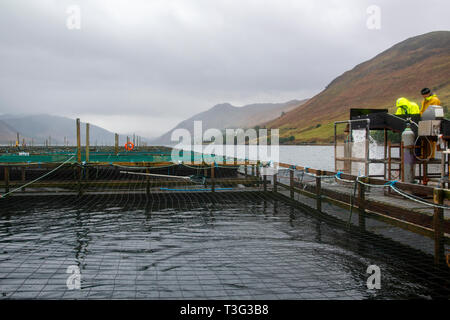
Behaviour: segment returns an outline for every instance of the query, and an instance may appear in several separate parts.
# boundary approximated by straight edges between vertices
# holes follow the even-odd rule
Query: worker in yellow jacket
[[[420,112],[419,106],[414,102],[410,101],[407,99],[403,97],[397,99],[396,104],[397,108],[396,115],[413,114],[419,114]]]
[[[420,114],[422,115],[427,109],[430,105],[436,105],[440,106],[442,104],[441,103],[436,94],[433,94],[429,88],[423,88],[421,91],[421,93],[423,97],[422,106],[420,110]]]

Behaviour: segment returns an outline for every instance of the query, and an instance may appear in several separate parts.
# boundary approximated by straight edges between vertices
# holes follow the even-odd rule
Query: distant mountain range
[[[294,136],[293,143],[304,142],[332,142],[334,134],[334,121],[348,119],[350,108],[387,108],[392,112],[396,110],[395,103],[398,97],[405,97],[414,101],[420,105],[422,100],[420,90],[425,87],[429,87],[436,92],[443,106],[450,106],[450,31],[437,31],[414,37],[399,43],[370,60],[358,65],[335,79],[320,93],[312,98],[306,103],[278,118],[265,124],[269,128],[280,128],[280,138]]]
[[[212,128],[217,128],[221,130],[227,128],[250,128],[267,121],[272,120],[286,112],[300,105],[306,101],[293,100],[285,103],[269,103],[253,104],[241,107],[236,107],[226,103],[217,105],[207,111],[195,115],[179,124],[173,129],[160,137],[152,140],[148,139],[142,140],[154,145],[172,145],[171,136],[172,131],[178,128],[185,128],[193,133],[193,122],[196,120],[203,120],[203,131]],[[34,145],[43,145],[49,140],[51,145],[63,145],[66,140],[71,146],[76,144],[76,120],[64,117],[45,114],[29,115],[23,115],[5,114],[0,116],[0,144],[6,144],[15,143],[18,132],[20,134],[20,144],[24,138],[28,145],[33,141]],[[100,127],[90,124],[90,143],[92,146],[99,145],[114,145],[114,133]],[[81,139],[83,146],[85,143],[85,123],[81,122]],[[125,144],[126,140],[126,135],[122,134],[119,137],[119,145]],[[129,133],[130,141],[133,136]]]
[[[237,107],[227,103],[219,104],[206,111],[199,113],[180,123],[172,129],[158,138],[151,140],[152,144],[170,145],[176,143],[171,141],[171,136],[173,131],[180,128],[186,129],[193,134],[194,121],[202,121],[202,126],[203,132],[208,129],[215,128],[220,130],[241,128],[245,129],[254,127],[268,121],[275,119],[284,113],[304,104],[307,100],[293,100],[283,103],[262,103],[246,105],[241,107]]]
[[[424,87],[429,87],[436,92],[444,107],[450,105],[450,31],[437,31],[414,37],[397,44],[372,59],[358,65],[335,79],[319,94],[308,100],[294,100],[283,103],[260,103],[237,107],[227,103],[219,104],[206,111],[197,114],[182,122],[158,138],[146,141],[154,145],[168,145],[178,143],[170,141],[172,133],[175,129],[184,128],[193,133],[194,121],[202,121],[203,131],[212,128],[220,129],[251,128],[256,126],[280,129],[280,139],[294,143],[306,142],[315,143],[327,143],[333,141],[334,121],[348,119],[350,108],[386,108],[394,112],[396,99],[403,96],[420,104],[422,99],[419,91]],[[63,145],[65,136],[73,146],[76,140],[75,120],[63,117],[41,114],[39,115],[0,115],[0,144],[6,144],[16,140],[16,133],[20,132],[20,139],[25,138],[28,144],[33,137],[35,144],[43,144],[51,136],[51,144]],[[91,124],[91,145],[114,145],[114,133]],[[82,141],[84,141],[85,125],[81,129]],[[124,135],[121,135],[120,144],[124,144],[126,139]]]
[[[40,114],[36,115],[0,115],[0,144],[8,144],[12,141],[16,141],[17,132],[19,132],[21,143],[24,137],[28,145],[33,138],[34,145],[45,144],[46,140],[51,140],[51,145],[63,145],[65,136],[71,146],[76,144],[76,123],[75,119],[45,114]],[[90,143],[93,147],[96,144],[101,145],[105,144],[114,145],[114,133],[97,126],[90,124]],[[85,123],[81,123],[81,139],[83,146],[85,143]],[[120,143],[125,144],[126,137],[119,135]]]

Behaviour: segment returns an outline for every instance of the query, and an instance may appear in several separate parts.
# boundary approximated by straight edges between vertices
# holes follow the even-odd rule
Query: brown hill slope
[[[434,89],[444,106],[450,106],[450,31],[437,31],[414,37],[397,44],[372,59],[357,66],[351,70],[346,72],[331,82],[324,91],[314,97],[304,104],[273,121],[266,123],[267,128],[280,128],[280,137],[295,136],[295,142],[329,142],[333,140],[333,121],[348,119],[350,108],[388,108],[394,112],[396,98],[404,96],[414,101],[420,105],[422,98],[419,91],[425,86]]]

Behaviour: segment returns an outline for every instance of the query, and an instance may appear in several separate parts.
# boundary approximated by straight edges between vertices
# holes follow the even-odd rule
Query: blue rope
[[[396,180],[392,180],[394,181],[389,181],[386,183],[384,184],[390,186],[394,186],[396,182],[399,182]]]
[[[341,177],[343,173],[342,171],[338,171],[336,174],[336,177],[340,179],[343,177]]]
[[[160,190],[169,191],[209,191],[213,190],[211,188],[197,189],[176,189],[164,188],[160,188]],[[234,188],[215,188],[215,190],[231,190]]]

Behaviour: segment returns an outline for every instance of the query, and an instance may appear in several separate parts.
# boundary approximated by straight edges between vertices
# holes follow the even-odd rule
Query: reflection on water
[[[416,270],[399,258],[410,254],[416,268],[422,259],[404,248],[400,255],[393,253],[391,244],[375,241],[368,236],[351,234],[280,202],[254,195],[234,193],[214,200],[205,195],[179,195],[153,196],[149,199],[135,195],[93,196],[80,199],[69,197],[56,198],[52,201],[35,199],[19,200],[11,199],[0,217],[0,293],[3,298],[138,298],[157,299],[171,298],[266,299],[346,299],[435,297],[443,294],[441,288],[414,274]],[[367,267],[371,264],[377,264],[382,269],[382,289],[377,291],[366,289]],[[71,265],[79,266],[81,273],[81,290],[67,290],[67,267]]]

